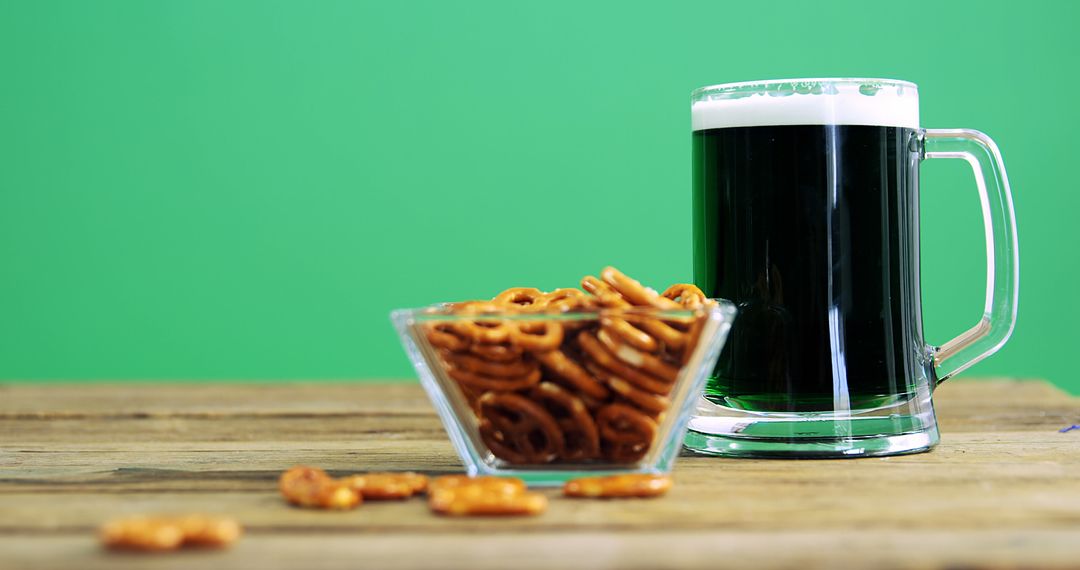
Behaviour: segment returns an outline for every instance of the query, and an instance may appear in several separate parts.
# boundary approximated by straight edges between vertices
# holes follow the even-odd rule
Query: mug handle
[[[995,142],[983,132],[966,129],[923,129],[919,133],[920,148],[924,159],[963,159],[971,166],[979,194],[984,224],[987,264],[986,291],[983,315],[976,325],[939,347],[931,347],[939,383],[966,369],[1000,349],[1009,338],[1014,328],[1017,314],[1019,277],[1019,259],[1016,224],[1012,195],[1001,155]]]

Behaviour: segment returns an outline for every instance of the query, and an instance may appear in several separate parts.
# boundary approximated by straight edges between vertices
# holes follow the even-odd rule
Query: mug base
[[[939,435],[932,406],[928,399],[914,407],[910,401],[901,406],[843,413],[830,412],[810,413],[752,413],[716,405],[706,401],[699,408],[699,414],[692,418],[684,442],[684,447],[691,452],[709,455],[749,458],[799,458],[816,459],[888,456],[928,451],[939,442]]]

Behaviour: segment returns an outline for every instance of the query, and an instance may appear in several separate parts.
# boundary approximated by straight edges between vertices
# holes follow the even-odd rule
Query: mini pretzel
[[[574,389],[591,398],[598,400],[606,399],[611,392],[574,361],[569,358],[560,349],[534,355],[536,359],[546,368],[568,384]]]
[[[449,376],[464,386],[474,390],[505,392],[510,392],[529,388],[536,385],[540,380],[542,374],[538,367],[523,375],[514,377],[495,377],[487,376],[455,367],[451,364],[446,371]]]
[[[558,347],[562,342],[564,334],[562,325],[556,322],[546,321],[515,321],[510,331],[510,342],[528,351],[549,351]]]
[[[571,288],[560,288],[552,291],[544,296],[545,310],[550,311],[567,312],[583,310],[590,308],[591,303],[588,296],[583,292],[577,289]]]
[[[533,400],[541,402],[550,411],[562,430],[564,441],[564,452],[561,458],[576,461],[594,458],[599,455],[600,450],[599,435],[595,424],[583,401],[554,383],[542,382],[529,393]]]
[[[655,378],[629,366],[621,361],[613,354],[591,333],[583,332],[578,337],[578,342],[584,352],[599,366],[647,391],[662,395],[667,395],[673,387],[671,383]]]
[[[641,352],[612,337],[607,331],[601,329],[595,337],[617,358],[636,369],[644,370],[649,373],[668,383],[673,383],[678,377],[679,369],[664,362],[651,354]]]
[[[624,299],[621,294],[605,282],[591,275],[583,278],[581,282],[581,286],[595,297],[600,305],[609,308],[625,308],[631,306],[629,302]]]
[[[543,494],[526,492],[523,484],[519,479],[514,486],[486,481],[494,478],[478,478],[451,485],[436,485],[430,490],[428,503],[431,510],[439,514],[454,516],[484,515],[537,515],[546,510],[548,500]]]
[[[362,502],[362,497],[347,485],[330,477],[321,469],[303,466],[296,466],[283,473],[279,480],[279,489],[281,493],[288,502],[301,507],[343,510],[352,509]]]
[[[519,494],[527,490],[523,480],[517,478],[488,476],[472,477],[465,475],[447,475],[435,478],[428,485],[429,493],[435,493],[442,490],[469,485],[481,485],[492,491],[508,494]]]
[[[519,308],[539,309],[546,305],[546,298],[544,293],[535,288],[520,287],[516,287],[505,290],[492,299],[494,303],[501,304],[515,305]]]
[[[626,443],[635,444],[645,442],[652,442],[658,428],[656,422],[641,412],[625,404],[613,403],[601,408],[595,418],[602,438],[607,441],[615,443]]]
[[[176,517],[154,517],[136,516],[110,521],[101,528],[100,539],[107,548],[150,551],[160,551],[176,549],[182,546],[193,546],[219,548],[227,546],[236,541],[242,533],[240,525],[232,518],[201,515],[187,515]]]
[[[507,340],[512,329],[511,323],[505,319],[500,319],[496,317],[482,317],[486,313],[497,313],[505,310],[505,306],[501,306],[493,302],[477,301],[471,301],[451,305],[452,310],[459,314],[466,315],[476,315],[481,318],[473,320],[464,319],[452,322],[451,326],[454,331],[476,342],[488,344],[498,344]]]
[[[561,455],[564,449],[564,439],[558,424],[542,406],[516,394],[488,392],[479,399],[481,418],[490,421],[495,429],[501,432],[508,446],[530,463],[545,463]]]
[[[669,299],[676,302],[684,307],[691,309],[696,309],[702,307],[708,298],[696,285],[683,283],[673,285],[662,293],[662,297]]]
[[[473,344],[467,347],[469,352],[491,362],[509,362],[520,358],[524,351],[519,347],[513,345],[495,344]]]
[[[672,348],[680,348],[684,342],[684,335],[670,325],[650,316],[638,315],[633,315],[636,325]],[[596,296],[598,303],[606,308],[619,309],[631,308],[631,304],[620,293],[605,282],[591,276],[586,276],[581,283],[583,288]],[[629,321],[632,314],[628,313],[621,317]]]
[[[644,286],[638,281],[631,278],[614,268],[609,266],[601,272],[601,279],[609,285],[631,304],[638,306],[650,306],[662,309],[676,309],[680,306],[673,301],[660,296],[656,291]]]
[[[580,498],[637,498],[656,497],[664,494],[673,486],[673,481],[670,476],[645,474],[624,474],[612,476],[581,478],[568,481],[564,484],[563,491],[565,496]]]
[[[531,361],[527,362],[522,360],[507,362],[492,362],[467,354],[443,352],[442,356],[452,367],[481,375],[499,378],[513,378],[528,375],[537,368],[537,364]]]
[[[652,336],[631,324],[623,318],[608,316],[601,316],[601,323],[602,328],[609,331],[622,340],[635,348],[651,353],[655,352],[659,349],[659,345]]]
[[[452,331],[451,323],[442,322],[440,323],[429,323],[426,328],[426,335],[432,346],[445,349],[456,352],[465,350],[469,347],[471,343],[468,339],[461,336]]]
[[[617,394],[649,414],[662,414],[671,406],[671,399],[639,389],[622,379],[614,376],[610,376],[607,381],[610,388]]]
[[[350,476],[340,480],[367,500],[385,500],[406,499],[427,488],[427,477],[410,471],[403,473],[369,473]]]
[[[481,439],[488,448],[491,453],[496,457],[512,464],[525,464],[530,462],[529,457],[515,449],[513,443],[509,441],[507,435],[496,427],[492,421],[481,417],[478,429]],[[479,415],[480,412],[479,403],[477,403],[476,410]]]

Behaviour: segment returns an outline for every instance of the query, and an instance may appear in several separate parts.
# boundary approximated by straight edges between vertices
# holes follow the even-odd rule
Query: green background
[[[780,77],[859,76],[904,78],[920,84],[923,126],[978,128],[994,137],[1002,149],[1015,194],[1023,266],[1019,323],[1008,346],[965,374],[1042,377],[1080,393],[1080,377],[1072,373],[1079,233],[1075,180],[1080,2],[922,2],[468,3],[137,0],[139,1],[0,2],[0,380],[414,378],[387,318],[390,309],[493,294],[507,285],[564,286],[611,263],[657,287],[691,278],[689,91],[705,84]],[[927,337],[938,344],[974,324],[981,312],[984,262],[978,203],[970,173],[961,161],[936,161],[923,168],[923,272]]]

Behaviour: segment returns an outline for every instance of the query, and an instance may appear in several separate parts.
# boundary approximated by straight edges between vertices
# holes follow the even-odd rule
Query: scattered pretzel
[[[497,489],[506,494],[519,494],[526,491],[527,487],[521,479],[490,476],[470,477],[466,475],[445,475],[433,479],[428,486],[429,494],[451,488],[455,488],[467,485],[483,485],[490,489]]]
[[[656,497],[664,494],[673,486],[673,480],[668,476],[644,474],[625,474],[612,476],[583,478],[567,481],[564,485],[563,492],[566,497],[589,498],[637,498]]]
[[[584,276],[580,288],[560,288],[547,293],[531,287],[507,288],[489,301],[478,300],[447,304],[442,312],[457,318],[426,324],[423,329],[447,376],[460,387],[460,405],[466,404],[475,413],[480,442],[498,459],[513,464],[597,461],[633,463],[646,455],[656,440],[658,424],[666,415],[682,367],[691,358],[705,320],[704,308],[713,302],[691,284],[676,284],[661,294],[609,266],[597,276]]]
[[[201,515],[186,515],[182,516],[161,516],[157,517],[137,516],[128,517],[111,521],[102,526],[100,533],[101,542],[106,548],[148,551],[163,551],[172,550],[185,546],[193,546],[211,548],[227,547],[237,540],[242,533],[241,526],[232,518]]]
[[[354,508],[362,502],[362,497],[348,485],[329,476],[322,469],[304,466],[296,466],[283,473],[279,480],[279,489],[284,498],[289,502],[297,506],[308,508],[316,508],[336,510],[346,510]]]
[[[405,499],[424,491],[428,485],[426,476],[411,472],[393,473],[381,473],[377,472],[348,476],[341,481],[359,494],[366,500],[394,500]]]
[[[439,514],[454,516],[497,516],[536,515],[545,511],[548,503],[546,496],[538,493],[527,492],[523,482],[518,479],[503,480],[491,477],[475,478],[456,478],[452,482],[434,481],[429,491],[428,505],[431,510]]]

